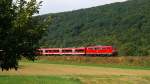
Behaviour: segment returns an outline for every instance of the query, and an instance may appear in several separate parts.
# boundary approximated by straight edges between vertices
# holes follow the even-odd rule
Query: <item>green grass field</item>
[[[64,61],[61,64],[61,62],[44,60],[38,60],[34,62],[26,61],[24,59],[24,61],[19,62],[20,66],[18,71],[13,70],[9,71],[3,71],[5,72],[0,71],[0,84],[149,84],[150,82],[150,70],[148,66],[142,67],[143,66],[139,66],[133,67],[135,66],[121,65],[120,66],[113,64],[102,64],[104,65],[96,64],[73,63],[67,62],[63,63]]]
[[[62,76],[63,77],[55,76],[10,76],[4,75],[6,76],[0,76],[0,84],[80,84],[81,83],[80,80],[78,80],[71,78],[67,78],[66,76],[66,78]]]
[[[150,76],[121,76],[123,75],[119,76],[114,76],[116,75],[110,76],[93,76],[85,75],[83,76],[0,76],[0,84],[149,84],[150,82]]]

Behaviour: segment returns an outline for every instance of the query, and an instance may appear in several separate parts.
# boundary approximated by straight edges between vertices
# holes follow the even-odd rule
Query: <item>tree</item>
[[[42,1],[38,3],[36,0],[31,0],[28,2],[25,0],[18,0],[15,2],[12,1],[14,0],[0,0],[0,44],[0,66],[2,69],[3,70],[8,70],[12,68],[15,68],[17,71],[18,66],[18,62],[21,58],[23,56],[33,61],[36,55],[36,53],[35,52],[38,47],[38,40],[41,39],[42,36],[46,30],[46,29],[48,25],[45,25],[49,23],[49,19],[37,17],[36,18],[32,16],[38,13],[39,13],[39,8],[41,5]]]

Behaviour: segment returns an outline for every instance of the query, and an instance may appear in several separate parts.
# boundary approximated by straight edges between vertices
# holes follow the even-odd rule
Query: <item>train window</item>
[[[47,53],[54,52],[59,52],[59,50],[46,50],[45,52]]]
[[[75,52],[84,52],[84,50],[75,50]]]
[[[107,48],[102,48],[104,50]]]
[[[109,49],[110,49],[110,47],[106,48]]]
[[[95,48],[95,50],[100,50],[100,48]]]
[[[87,49],[94,50],[100,50],[102,48],[95,47],[93,48],[89,48]]]
[[[59,52],[59,50],[52,50],[52,52]]]
[[[62,52],[72,52],[72,50],[62,50]]]
[[[41,53],[44,51],[42,50],[37,51]]]
[[[89,48],[87,49],[93,50],[93,48]]]
[[[45,50],[46,53],[50,52],[50,50]]]

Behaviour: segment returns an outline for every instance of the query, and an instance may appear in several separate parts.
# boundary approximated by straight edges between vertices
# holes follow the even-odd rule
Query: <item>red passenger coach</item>
[[[85,53],[85,48],[83,47],[79,48],[40,48],[39,51],[40,55],[84,55]]]
[[[101,56],[105,56],[103,55],[108,56],[117,55],[117,53],[116,49],[111,46],[88,46],[90,47],[86,47],[72,48],[41,48],[37,50],[40,52],[37,52],[41,55],[88,55]]]

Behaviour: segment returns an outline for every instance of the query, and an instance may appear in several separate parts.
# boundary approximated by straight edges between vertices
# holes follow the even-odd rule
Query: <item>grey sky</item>
[[[127,1],[125,0],[43,0],[44,1],[42,5],[43,5],[40,10],[40,14],[52,13],[56,13],[60,12],[69,11],[75,10],[83,8],[87,8],[97,6],[111,3],[118,2]],[[40,0],[38,0],[40,1],[42,0]]]

